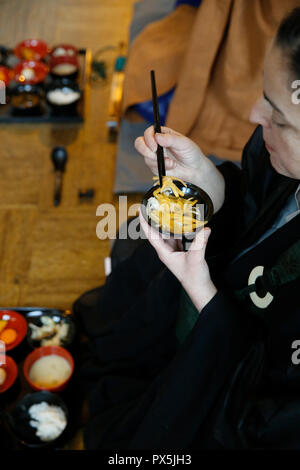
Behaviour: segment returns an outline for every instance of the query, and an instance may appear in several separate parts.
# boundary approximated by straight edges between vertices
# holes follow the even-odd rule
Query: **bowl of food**
[[[74,361],[72,355],[65,349],[59,346],[43,346],[33,350],[25,359],[23,367],[24,376],[31,388],[37,390],[60,391],[64,389],[69,381],[74,371]]]
[[[3,83],[4,81],[5,86],[8,86],[12,78],[12,71],[8,67],[1,65],[0,66],[0,79]]]
[[[10,357],[6,355],[1,356],[1,352],[0,355],[0,394],[1,394],[7,391],[12,387],[16,380],[18,375],[18,369],[15,361]]]
[[[21,42],[16,46],[14,50],[14,54],[19,58],[25,60],[35,60],[39,61],[43,59],[49,52],[49,48],[47,44],[43,41],[38,39],[32,39],[27,39]]]
[[[69,79],[63,79],[59,80],[55,80],[47,89],[46,93],[46,97],[47,101],[54,110],[58,112],[60,111],[64,112],[68,109],[75,108],[77,104],[80,99],[82,94],[78,84],[74,81]]]
[[[73,56],[68,55],[66,56],[62,56],[54,57],[52,56],[49,64],[51,73],[52,74],[59,77],[67,77],[74,76],[77,74],[79,66],[77,55]]]
[[[39,61],[33,60],[23,60],[18,63],[13,69],[14,79],[17,82],[23,84],[31,84],[31,85],[43,82],[49,72],[49,67],[44,63]]]
[[[18,84],[10,91],[10,103],[12,107],[12,112],[20,114],[31,114],[42,111],[42,105],[44,93],[42,88],[38,85],[24,84]]]
[[[68,410],[66,404],[59,395],[46,391],[42,391],[25,395],[7,415],[7,422],[12,433],[20,443],[28,447],[35,448],[44,447],[58,443],[58,440],[61,440],[66,431],[68,424]]]
[[[157,182],[144,196],[142,201],[141,210],[143,216],[149,225],[162,233],[170,236],[183,237],[189,238],[208,223],[212,216],[214,210],[212,201],[208,194],[194,184],[185,182],[175,177],[169,176],[164,176],[162,188],[159,184],[156,176]]]
[[[61,346],[66,348],[71,345],[74,339],[76,330],[75,325],[70,316],[62,312],[34,310],[27,313],[26,318],[28,323],[27,338],[29,345],[33,348],[44,346]]]
[[[8,351],[13,349],[17,347],[24,339],[26,335],[27,331],[27,322],[23,315],[11,310],[0,310],[0,340],[5,346],[5,350]]]

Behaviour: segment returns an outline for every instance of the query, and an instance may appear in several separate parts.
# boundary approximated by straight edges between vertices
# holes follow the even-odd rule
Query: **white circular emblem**
[[[264,297],[259,297],[256,292],[252,292],[249,294],[252,301],[256,307],[261,308],[267,308],[273,300],[274,297],[268,292],[267,293]],[[256,266],[251,272],[249,276],[248,282],[248,286],[255,284],[257,278],[263,275],[264,270],[264,266]]]

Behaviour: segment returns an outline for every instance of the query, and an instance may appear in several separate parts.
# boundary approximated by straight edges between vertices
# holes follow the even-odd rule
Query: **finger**
[[[145,220],[141,212],[141,210],[139,210],[139,218],[141,226],[147,238],[151,244],[155,249],[157,252],[160,259],[164,258],[167,255],[174,252],[174,249],[166,243],[163,239],[162,235],[156,230],[151,227]]]
[[[208,227],[207,227],[197,232],[195,237],[189,249],[189,251],[195,251],[199,252],[204,258],[205,254],[206,248],[211,231],[212,230]]]
[[[157,161],[152,159],[146,158],[146,156],[144,160],[146,165],[147,165],[154,175],[156,175],[158,174],[158,170]]]
[[[157,150],[157,143],[154,136],[155,135],[154,126],[151,126],[145,130],[144,135],[145,142],[148,147],[153,151],[151,152],[156,152]]]
[[[172,148],[172,150],[177,151],[181,151],[190,148],[195,145],[190,139],[180,134],[160,133],[156,133],[155,135],[155,139],[158,144],[165,148]]]
[[[172,129],[165,126],[161,126],[161,133],[166,134],[170,134],[179,136],[183,136],[184,135]]]
[[[157,150],[157,142],[155,138],[156,134],[155,131],[154,126],[151,126],[145,130],[144,135],[145,142],[148,147],[154,152],[158,151]],[[179,136],[181,136],[181,134],[167,127],[163,126],[161,128],[161,132],[164,134],[169,134]]]
[[[139,137],[135,140],[134,145],[137,151],[142,155],[150,159],[155,160],[156,158],[156,153],[151,150],[146,144],[144,137],[140,136],[142,137]]]
[[[155,154],[155,158],[150,157],[144,157],[145,163],[151,170],[153,173],[157,175],[158,173],[158,169],[157,158]],[[165,158],[165,167],[166,171],[169,171],[175,168],[177,164],[176,163],[173,159],[166,157]]]

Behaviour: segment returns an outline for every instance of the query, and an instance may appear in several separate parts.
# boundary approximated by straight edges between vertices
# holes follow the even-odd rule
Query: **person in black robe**
[[[241,168],[231,162],[225,162],[216,168],[189,139],[168,128],[162,128],[162,134],[155,134],[152,126],[135,144],[151,169],[156,172],[156,149],[158,143],[165,148],[167,174],[181,178],[203,188],[211,197],[215,210],[208,227],[197,234],[189,250],[185,252],[168,240],[153,238],[152,231],[148,232],[149,240],[139,241],[132,254],[115,265],[104,286],[84,294],[74,303],[74,311],[88,340],[88,351],[81,357],[80,382],[88,400],[89,419],[84,429],[85,449],[300,449],[300,366],[297,352],[300,344],[300,305],[299,301],[300,275],[300,108],[297,97],[297,76],[300,80],[300,7],[283,21],[267,52],[264,66],[263,95],[253,108],[249,119],[259,124],[243,151]],[[140,216],[141,227],[147,232],[147,225]],[[126,241],[120,240],[116,244],[119,250]]]

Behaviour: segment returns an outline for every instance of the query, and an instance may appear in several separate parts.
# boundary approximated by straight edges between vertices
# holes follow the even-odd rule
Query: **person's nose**
[[[269,103],[263,98],[265,97],[261,97],[254,105],[251,110],[250,112],[249,119],[251,123],[255,124],[259,124],[263,126],[264,127],[269,127],[271,122],[271,107]]]

